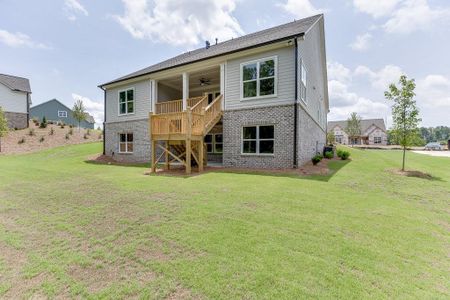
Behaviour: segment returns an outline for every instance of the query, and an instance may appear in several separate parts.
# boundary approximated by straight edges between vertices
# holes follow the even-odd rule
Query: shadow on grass
[[[144,168],[150,168],[150,163],[130,163],[110,162],[104,162],[92,160],[84,160],[85,163],[95,165],[114,166],[125,167]]]
[[[343,160],[333,160],[328,162],[328,168],[329,170],[327,174],[305,174],[300,171],[300,169],[267,170],[261,169],[250,169],[228,168],[215,167],[207,168],[202,173],[198,173],[193,167],[192,174],[188,175],[184,173],[184,168],[176,169],[169,171],[162,171],[155,174],[151,174],[151,176],[155,176],[178,177],[186,179],[193,177],[200,176],[212,173],[222,173],[240,175],[266,176],[273,177],[281,177],[305,180],[311,180],[327,182],[352,160],[341,161]]]

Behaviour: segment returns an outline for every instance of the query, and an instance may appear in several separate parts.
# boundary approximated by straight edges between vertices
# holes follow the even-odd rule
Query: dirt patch
[[[2,138],[1,143],[2,150],[0,155],[13,154],[28,153],[51,148],[60,146],[102,141],[101,136],[101,131],[91,129],[88,136],[88,130],[86,129],[70,128],[66,125],[64,128],[50,123],[46,128],[40,128],[30,121],[29,129],[13,130],[8,132],[7,136]],[[34,131],[34,135],[30,135],[30,130]],[[71,129],[73,134],[68,134]],[[70,139],[65,139],[67,134]],[[19,143],[22,139],[24,143]],[[53,130],[53,134],[51,134],[52,128]]]
[[[191,291],[187,289],[180,286],[177,286],[176,290],[169,295],[166,299],[167,300],[171,300],[190,299],[201,299],[200,297],[196,296],[193,295]]]
[[[388,171],[396,175],[404,176],[409,177],[413,177],[431,180],[435,178],[431,175],[427,173],[415,170],[405,170],[405,171],[394,169],[392,169]]]

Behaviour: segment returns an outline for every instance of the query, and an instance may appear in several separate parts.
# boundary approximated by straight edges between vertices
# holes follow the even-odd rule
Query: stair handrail
[[[206,94],[203,98],[192,107],[191,106],[191,111],[196,112],[200,112],[202,107],[209,105],[207,103],[208,97]],[[205,103],[206,101],[206,105],[202,105],[205,104],[204,101]]]

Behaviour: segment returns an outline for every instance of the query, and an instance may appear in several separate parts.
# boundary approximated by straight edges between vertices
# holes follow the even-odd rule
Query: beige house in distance
[[[367,119],[365,120],[361,120],[361,135],[352,137],[348,135],[346,131],[347,125],[347,120],[341,121],[332,121],[328,122],[328,132],[333,132],[335,137],[335,142],[339,144],[348,145],[387,145],[387,136],[385,124],[383,119]]]

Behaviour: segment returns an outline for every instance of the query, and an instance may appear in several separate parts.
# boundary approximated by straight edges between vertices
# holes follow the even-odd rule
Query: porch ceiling
[[[204,88],[210,86],[216,86],[220,84],[220,67],[218,66],[212,68],[200,70],[200,71],[189,73],[189,89],[192,90],[202,87],[199,81],[203,78],[209,81],[209,85],[202,86]],[[160,83],[181,91],[182,89],[182,76],[181,74],[178,76],[176,76],[165,79],[159,80]]]

